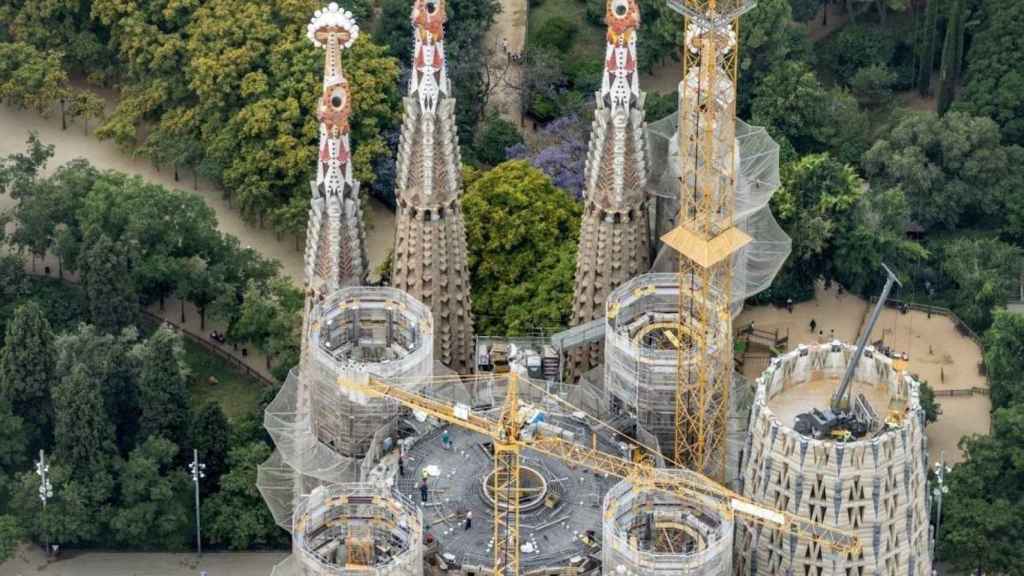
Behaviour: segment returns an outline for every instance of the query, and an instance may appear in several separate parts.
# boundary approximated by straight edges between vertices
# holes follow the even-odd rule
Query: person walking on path
[[[398,458],[398,469],[400,477],[404,477],[405,471],[404,465],[404,461],[401,455],[399,455]]]
[[[809,325],[810,331],[813,334],[815,332],[817,324],[815,319],[811,318]]]
[[[472,511],[468,511],[465,518],[464,526],[464,530],[469,531],[472,525]]]

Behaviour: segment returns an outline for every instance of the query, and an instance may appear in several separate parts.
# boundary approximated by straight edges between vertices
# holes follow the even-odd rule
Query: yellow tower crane
[[[514,372],[507,375],[506,397],[495,420],[472,412],[469,406],[437,399],[372,379],[362,382],[339,378],[339,386],[347,393],[361,398],[370,397],[390,398],[412,410],[490,438],[493,442],[495,471],[493,476],[494,512],[494,576],[520,576],[519,519],[519,463],[521,452],[529,450],[625,480],[638,490],[664,492],[685,502],[717,509],[727,520],[735,518],[825,545],[840,553],[856,553],[862,548],[859,539],[853,534],[804,519],[790,513],[761,505],[736,493],[695,471],[658,468],[648,461],[636,462],[535,429],[524,435],[527,414],[519,400],[520,378]],[[543,392],[545,400],[558,403],[570,412],[578,412],[577,408],[557,397]],[[611,428],[608,424],[594,420],[597,426]]]
[[[752,240],[733,221],[736,198],[735,106],[740,15],[753,7],[755,0],[667,0],[670,7],[684,15],[683,78],[680,88],[678,140],[680,182],[680,203],[675,228],[661,239],[679,254],[678,349],[674,451],[674,459],[682,465],[723,482],[725,477],[726,441],[729,394],[733,371],[733,352],[731,311],[733,255]]]

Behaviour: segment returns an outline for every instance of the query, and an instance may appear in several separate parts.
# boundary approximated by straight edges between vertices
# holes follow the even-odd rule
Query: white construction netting
[[[744,300],[768,288],[791,251],[791,241],[772,216],[769,206],[771,198],[780,185],[779,172],[779,148],[764,128],[751,126],[737,119],[735,129],[739,168],[737,174],[734,220],[737,227],[752,237],[753,241],[736,254],[733,265],[733,310],[737,313]],[[677,136],[678,115],[672,114],[647,126],[648,147],[652,172],[649,179],[650,193],[656,197],[656,234],[659,238],[674,228],[679,208],[679,170]],[[674,272],[678,266],[676,252],[661,246],[652,269],[658,272]]]

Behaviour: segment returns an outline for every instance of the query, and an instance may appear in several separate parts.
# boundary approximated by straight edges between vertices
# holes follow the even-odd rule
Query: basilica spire
[[[404,115],[397,161],[396,196],[398,214],[391,285],[407,292],[430,307],[435,321],[435,354],[437,359],[454,370],[465,372],[470,369],[473,356],[473,338],[465,230],[460,199],[462,190],[461,165],[455,117],[455,101],[451,94],[444,44],[446,9],[444,0],[413,0],[411,20],[415,40],[412,71],[407,94],[403,101]]]
[[[366,277],[368,265],[364,227],[359,197],[359,182],[353,177],[352,152],[350,138],[351,90],[343,70],[342,51],[354,44],[359,32],[351,13],[332,3],[327,7],[317,12],[307,28],[307,36],[315,46],[324,49],[325,57],[322,93],[317,106],[320,138],[319,142],[316,179],[312,186],[312,200],[307,235],[305,262],[306,281],[309,289],[323,295],[344,286],[362,284]]]
[[[607,295],[628,279],[648,271],[650,264],[649,218],[646,197],[647,167],[644,128],[644,95],[639,86],[637,63],[637,34],[640,24],[640,15],[636,0],[608,0],[606,8],[607,39],[601,88],[596,95],[597,106],[592,126],[585,172],[585,203],[578,249],[572,324],[579,325],[604,317]],[[594,344],[575,352],[571,367],[577,376],[601,362],[601,344]]]

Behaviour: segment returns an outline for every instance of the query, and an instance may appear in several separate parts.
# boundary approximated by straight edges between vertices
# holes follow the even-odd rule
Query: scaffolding
[[[609,415],[612,419],[621,414],[627,414],[636,419],[637,425],[656,437],[663,452],[672,450],[675,432],[675,397],[677,385],[678,341],[678,308],[679,274],[662,273],[642,275],[628,281],[610,294],[607,301],[604,377]],[[715,333],[722,334],[729,328],[724,319],[719,319],[719,326]]]
[[[423,575],[422,513],[411,501],[395,490],[377,485],[363,484],[341,484],[328,487],[317,487],[298,501],[293,517],[293,555],[274,569],[272,576],[419,576]]]
[[[740,312],[743,301],[769,287],[791,251],[791,241],[775,220],[768,204],[780,185],[779,168],[779,147],[764,128],[752,126],[736,118],[735,125],[735,144],[738,163],[734,219],[735,226],[754,240],[733,255],[731,308],[734,316]],[[678,115],[673,114],[647,126],[647,138],[654,171],[650,179],[649,192],[658,198],[654,204],[656,237],[662,237],[675,227],[679,211]],[[672,272],[678,264],[672,250],[662,244],[659,249],[652,270],[659,272]]]
[[[369,377],[398,386],[414,388],[434,377],[432,318],[429,309],[404,292],[389,288],[349,287],[338,291],[312,306],[300,366],[291,371],[274,400],[267,406],[264,416],[264,426],[275,443],[276,451],[258,470],[257,485],[278,524],[290,531],[294,501],[317,486],[362,481],[380,458],[389,439],[397,438],[401,410],[394,401],[351,397],[338,386],[338,378],[366,381]]]
[[[685,503],[667,494],[656,492],[638,492],[624,480],[609,490],[604,500],[603,544],[602,555],[604,574],[620,576],[673,576],[680,575],[705,576],[730,576],[732,572],[733,530],[732,522],[723,518],[715,506],[699,507]]]

